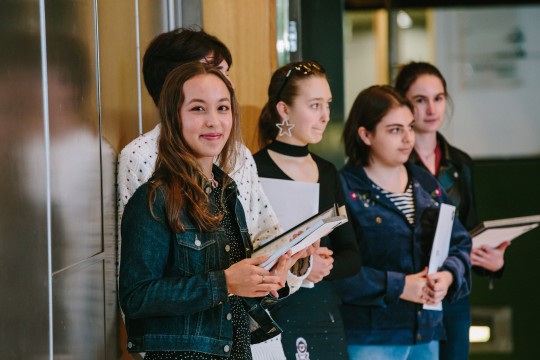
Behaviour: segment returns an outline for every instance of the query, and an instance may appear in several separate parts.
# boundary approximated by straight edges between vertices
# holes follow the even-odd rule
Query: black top
[[[359,250],[355,235],[350,221],[335,229],[330,235],[321,240],[321,244],[328,247],[333,250],[334,266],[330,273],[324,280],[332,280],[351,276],[359,271],[361,263]],[[320,189],[319,196],[319,212],[327,209],[336,203],[340,206],[345,204],[345,198],[337,170],[333,164],[312,153],[310,153],[318,168]],[[293,180],[279,168],[277,164],[271,159],[268,153],[268,149],[265,148],[254,154],[254,157],[260,177],[288,180]]]

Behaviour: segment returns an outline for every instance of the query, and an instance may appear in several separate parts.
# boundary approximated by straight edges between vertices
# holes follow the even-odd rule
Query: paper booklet
[[[339,208],[335,205],[330,208],[305,220],[282,234],[270,240],[253,252],[253,257],[262,256],[270,256],[265,262],[259,265],[269,271],[275,264],[279,258],[289,250],[292,250],[293,255],[309,246],[319,239],[329,234],[332,230],[348,221],[345,206]]]
[[[452,230],[455,214],[455,206],[445,204],[441,204],[435,233],[428,268],[428,274],[436,273],[443,264],[447,257],[448,257]],[[423,304],[423,308],[429,310],[437,310],[442,311],[442,303],[440,302],[436,304],[432,305]]]
[[[473,248],[477,248],[486,245],[495,248],[505,241],[510,241],[531,230],[539,226],[540,220],[540,215],[532,215],[534,216],[529,216],[486,221],[483,222],[473,229],[471,232],[473,244]]]
[[[315,215],[319,212],[319,189],[320,185],[317,183],[313,183],[289,180],[266,178],[261,177],[260,180],[262,186],[283,230],[286,231],[293,227],[305,219]]]

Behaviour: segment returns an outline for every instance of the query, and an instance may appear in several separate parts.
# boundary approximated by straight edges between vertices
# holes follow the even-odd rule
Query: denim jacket
[[[415,207],[415,222],[414,226],[409,223],[403,213],[379,190],[373,187],[362,166],[346,166],[340,172],[350,211],[349,219],[353,222],[362,255],[362,267],[359,273],[346,279],[335,281],[334,284],[343,301],[342,311],[349,344],[364,345],[370,344],[407,345],[427,342],[444,338],[444,332],[442,311],[423,310],[422,305],[400,299],[405,283],[405,276],[422,271],[428,264],[440,203],[448,203],[448,198],[435,178],[421,168],[407,163],[407,171],[412,182]],[[448,291],[446,298],[451,302],[467,295],[471,288],[469,255],[472,239],[456,217],[453,225],[449,255],[441,269],[451,272],[453,276],[453,282]]]
[[[152,350],[177,351],[198,351],[227,357],[232,347],[233,332],[232,317],[224,271],[228,267],[230,246],[223,228],[209,233],[202,232],[183,211],[181,215],[186,232],[173,233],[167,225],[163,192],[159,190],[152,205],[154,213],[159,220],[153,218],[148,207],[149,184],[140,187],[129,201],[124,211],[121,228],[123,241],[121,252],[119,295],[121,307],[125,315],[129,352],[138,352]],[[279,334],[280,330],[265,310],[275,300],[270,297],[259,299],[243,298],[243,302],[252,319],[252,342],[259,342]],[[252,246],[248,233],[243,209],[236,195],[236,186],[234,182],[225,189],[225,200],[234,207],[247,257],[251,256]],[[218,179],[226,175],[214,166],[214,173],[219,173]],[[253,320],[259,322],[254,327]]]

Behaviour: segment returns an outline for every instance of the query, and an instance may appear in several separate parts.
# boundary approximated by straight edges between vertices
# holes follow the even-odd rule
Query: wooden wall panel
[[[233,56],[233,65],[229,74],[235,85],[241,109],[242,132],[247,146],[253,151],[258,149],[256,129],[259,114],[267,99],[267,89],[272,73],[277,68],[276,37],[275,23],[276,24],[275,0],[203,0],[203,26],[204,30],[216,36],[228,46]]]

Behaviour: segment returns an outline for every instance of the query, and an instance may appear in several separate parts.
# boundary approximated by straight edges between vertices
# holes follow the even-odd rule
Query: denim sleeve
[[[403,291],[405,283],[405,273],[378,270],[367,266],[363,266],[360,271],[354,276],[339,280],[333,281],[334,286],[344,303],[365,306],[376,306],[385,307],[389,304],[397,303]]]
[[[145,185],[139,189],[128,203],[124,212],[121,226],[123,243],[122,245],[119,284],[119,299],[122,310],[127,317],[134,318],[139,318],[161,316],[178,316],[202,311],[220,305],[228,299],[224,270],[213,271],[194,275],[190,277],[183,277],[165,276],[171,261],[170,250],[171,237],[175,235],[166,226],[163,197],[159,194],[153,205],[154,213],[159,220],[153,218],[148,207],[148,195],[147,186]]]

